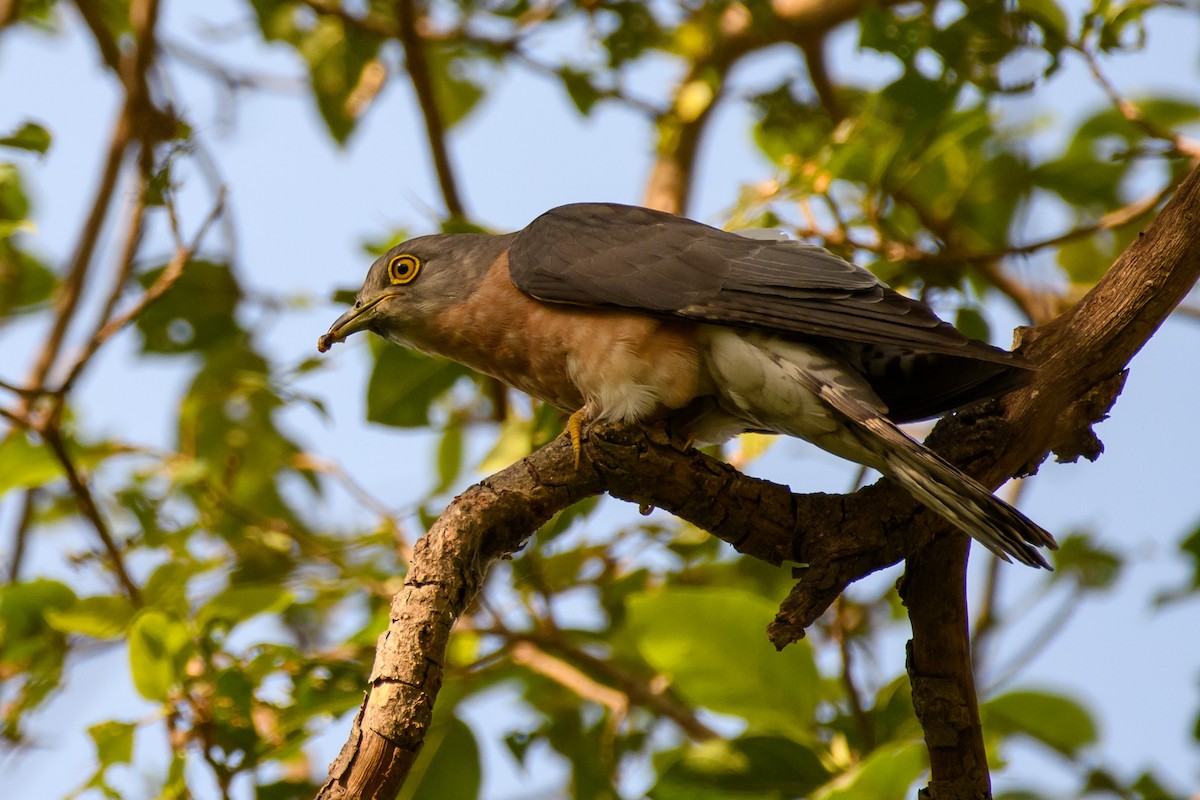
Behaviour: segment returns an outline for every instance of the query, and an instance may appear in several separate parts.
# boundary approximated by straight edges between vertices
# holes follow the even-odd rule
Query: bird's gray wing
[[[574,204],[548,210],[515,236],[509,255],[510,275],[515,287],[542,301],[632,309],[665,316],[839,340],[882,345],[1013,364],[1012,356],[1005,352],[968,339],[921,304],[886,287],[870,273],[818,247],[794,242],[752,239],[669,214],[636,207],[608,204]]]

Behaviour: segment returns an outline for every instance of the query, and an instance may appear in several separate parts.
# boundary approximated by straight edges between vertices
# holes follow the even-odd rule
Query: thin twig
[[[279,75],[241,70],[222,63],[204,52],[177,41],[163,42],[164,52],[179,62],[216,79],[231,93],[245,88],[278,92],[297,93],[308,89],[309,83],[298,76]]]
[[[1167,142],[1178,152],[1193,158],[1200,158],[1200,142],[1163,128],[1147,118],[1136,104],[1124,97],[1104,73],[1095,54],[1087,47],[1078,43],[1072,46],[1084,59],[1091,73],[1114,106],[1126,120],[1152,138]]]
[[[2,389],[24,397],[35,397],[45,393],[45,390],[32,389],[18,385],[2,379],[0,379],[0,389]]]
[[[974,622],[971,626],[971,639],[970,648],[973,670],[976,675],[980,674],[984,660],[984,652],[987,644],[999,630],[1002,620],[997,611],[997,601],[1003,576],[1005,571],[998,558],[990,558],[980,607]],[[1010,482],[1006,500],[1012,507],[1018,507],[1022,496],[1028,485],[1026,481],[1022,479]]]
[[[834,604],[834,617],[831,629],[839,650],[842,662],[842,667],[840,675],[861,740],[861,749],[864,754],[875,749],[875,735],[872,723],[864,708],[860,691],[853,673],[853,655],[846,617],[846,601],[844,596],[840,596]]]
[[[1079,602],[1084,590],[1077,582],[1067,594],[1058,610],[1048,616],[1045,622],[1028,640],[1024,647],[1017,651],[989,682],[986,691],[990,693],[1011,681],[1056,639],[1059,632],[1065,628],[1070,618],[1079,607]]]
[[[9,583],[15,583],[19,577],[25,551],[26,544],[36,504],[38,491],[36,487],[27,489],[23,494],[21,501],[21,508],[18,519],[13,531],[11,557],[8,567],[7,579]]]
[[[140,591],[127,572],[121,552],[112,535],[106,522],[101,514],[90,490],[73,462],[57,427],[50,424],[39,431],[42,438],[58,461],[65,473],[80,512],[91,524],[97,534],[108,557],[111,567],[127,597],[134,606],[141,606]]]
[[[522,633],[510,631],[500,623],[493,631],[510,640],[515,638],[534,642],[571,662],[605,678],[609,682],[618,686],[623,694],[633,703],[672,721],[693,741],[701,742],[719,738],[717,734],[697,718],[693,710],[673,695],[666,684],[656,679],[648,680],[623,667],[611,659],[599,658],[569,642],[557,627]]]
[[[100,4],[95,3],[88,0],[77,0],[74,4],[81,17],[91,33],[104,62],[115,73],[120,74],[121,54],[119,44],[111,32],[104,18]]]
[[[466,215],[460,196],[446,145],[446,131],[441,112],[438,106],[424,44],[417,32],[417,11],[414,0],[397,0],[395,7],[399,25],[399,39],[404,49],[406,67],[424,119],[427,136],[439,184],[448,213],[453,218],[464,219]]]
[[[974,622],[971,626],[971,651],[972,669],[979,676],[984,660],[985,648],[994,633],[998,630],[1001,619],[997,611],[997,599],[1004,570],[998,557],[989,560],[982,599]]]
[[[825,58],[825,38],[820,36],[805,44],[801,48],[811,84],[822,106],[835,124],[841,121],[845,115],[841,102],[837,95],[836,87],[830,77]]]
[[[112,133],[99,184],[90,211],[75,248],[75,252],[55,300],[56,313],[52,327],[32,367],[26,386],[34,390],[43,388],[47,375],[57,357],[79,301],[82,289],[98,240],[101,228],[109,210],[126,150],[131,140],[128,117],[122,112]]]
[[[169,290],[182,274],[209,229],[221,215],[224,207],[224,194],[222,193],[190,243],[177,249],[171,260],[160,275],[131,308],[121,315],[107,320],[98,329],[76,359],[58,391],[61,396],[70,391],[79,375],[96,351],[116,333],[143,312],[146,308]]]
[[[630,698],[625,694],[598,682],[567,662],[546,652],[529,640],[518,640],[512,647],[510,653],[512,661],[550,679],[584,699],[605,707],[616,717],[623,719],[627,716],[630,705]]]

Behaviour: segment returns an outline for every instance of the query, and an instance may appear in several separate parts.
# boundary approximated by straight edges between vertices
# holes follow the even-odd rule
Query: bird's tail
[[[1037,548],[1044,546],[1055,550],[1059,547],[1053,536],[1019,511],[995,496],[981,484],[911,438],[884,417],[875,416],[859,422],[874,434],[876,443],[885,445],[878,454],[884,465],[884,472],[899,483],[918,500],[970,535],[1006,562],[1015,559],[1030,566],[1052,569]]]
[[[918,500],[973,537],[1006,561],[1014,559],[1034,567],[1051,568],[1037,548],[1058,546],[1050,534],[928,448],[909,437],[887,417],[888,408],[865,378],[840,358],[805,343],[764,334],[726,333],[717,331],[709,342],[710,370],[724,387],[725,399],[736,410],[738,418],[766,430],[802,437],[830,452],[880,470],[899,483]]]

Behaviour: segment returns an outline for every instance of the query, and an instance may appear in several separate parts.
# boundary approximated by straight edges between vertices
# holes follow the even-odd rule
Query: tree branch
[[[967,564],[970,540],[964,535],[942,535],[907,556],[900,594],[909,612],[913,635],[907,646],[906,666],[911,684],[914,710],[924,734],[931,765],[930,785],[920,796],[926,800],[974,800],[991,797],[991,787],[971,661],[966,588]]]
[[[112,569],[123,591],[132,604],[136,607],[141,605],[140,591],[126,570],[122,553],[100,511],[88,486],[75,466],[57,426],[51,425],[40,430],[40,434],[66,474],[73,495],[82,516],[89,521],[99,537]]]
[[[222,193],[194,236],[190,244],[179,246],[170,261],[156,280],[129,309],[117,316],[112,315],[127,273],[126,269],[122,268],[99,324],[83,349],[76,358],[57,392],[60,396],[68,393],[91,358],[105,342],[131,322],[172,287],[181,275],[211,227],[220,217],[224,207],[224,196]],[[136,224],[130,232],[131,241],[138,235],[140,224]],[[126,249],[127,264],[132,264],[133,250]],[[141,210],[140,203],[136,212],[140,218]]]
[[[426,131],[439,184],[448,213],[452,218],[465,219],[466,215],[460,196],[446,144],[445,126],[438,106],[424,44],[417,30],[417,12],[415,0],[397,0],[395,6],[398,23],[399,40],[404,48],[406,67],[424,119]]]
[[[702,742],[717,738],[717,734],[697,718],[694,711],[672,694],[668,686],[659,688],[654,682],[634,673],[611,660],[595,656],[567,641],[556,627],[546,631],[513,632],[500,627],[496,632],[510,640],[532,642],[544,649],[558,653],[567,661],[600,676],[617,687],[630,702],[671,720],[693,741]]]
[[[402,783],[422,743],[442,679],[446,646],[451,628],[480,587],[491,564],[521,548],[530,535],[553,514],[584,497],[605,491],[621,499],[665,509],[731,543],[738,551],[778,565],[787,559],[808,565],[767,632],[778,648],[797,640],[848,584],[911,554],[908,596],[911,605],[924,602],[912,594],[929,581],[921,571],[944,548],[966,551],[967,541],[885,479],[850,496],[793,495],[784,487],[744,476],[728,465],[673,443],[663,430],[598,425],[585,432],[582,464],[578,469],[565,436],[461,494],[418,543],[404,589],[394,598],[390,628],[380,639],[368,694],[319,798],[390,797]],[[1013,475],[1031,472],[1053,451],[1063,460],[1098,456],[1101,447],[1089,428],[1106,414],[1121,387],[1127,363],[1200,276],[1200,168],[1188,176],[1156,221],[1125,251],[1102,281],[1070,313],[1026,333],[1023,354],[1042,367],[1033,385],[975,411],[945,418],[926,442],[992,488]],[[919,551],[941,533],[934,550]]]
[[[22,495],[20,512],[13,530],[11,554],[7,572],[7,579],[8,583],[14,583],[19,579],[29,532],[37,502],[38,489],[34,488],[24,490]]]
[[[130,129],[127,116],[122,112],[112,133],[99,184],[88,216],[81,231],[72,259],[66,271],[66,275],[55,296],[55,317],[50,331],[43,343],[26,382],[27,388],[36,389],[44,388],[45,380],[57,357],[79,301],[86,276],[97,245],[101,228],[110,208],[120,170],[130,138]]]

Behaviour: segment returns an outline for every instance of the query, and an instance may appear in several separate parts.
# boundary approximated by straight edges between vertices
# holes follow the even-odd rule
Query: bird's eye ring
[[[387,272],[391,285],[402,285],[411,282],[417,275],[421,265],[420,259],[413,255],[408,253],[395,256],[389,261]]]

